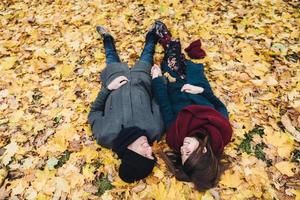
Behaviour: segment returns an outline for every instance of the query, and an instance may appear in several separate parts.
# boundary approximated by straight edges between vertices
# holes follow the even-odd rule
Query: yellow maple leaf
[[[19,148],[18,144],[14,141],[13,141],[5,147],[6,150],[2,156],[1,155],[2,162],[4,165],[8,165],[11,160],[12,157],[16,154],[19,149]]]
[[[87,163],[91,163],[92,161],[93,160],[98,158],[99,156],[99,152],[94,149],[90,147],[84,146],[80,152],[74,153],[73,152],[72,157],[80,157],[82,156],[87,159],[86,160]]]
[[[283,162],[276,163],[275,166],[282,174],[289,176],[292,176],[296,173],[292,170],[295,170],[296,166],[294,163],[286,161],[281,161]]]
[[[56,192],[58,192],[58,194],[61,194],[61,192],[69,193],[70,191],[70,186],[67,180],[66,180],[62,177],[55,177],[56,187]]]
[[[49,141],[49,147],[46,149],[50,152],[63,152],[67,150],[69,144],[65,139],[58,136],[54,137]]]
[[[248,68],[246,69],[248,69],[250,74],[252,74],[256,76],[263,76],[269,71],[270,65],[270,64],[263,61],[259,62],[256,62]]]
[[[228,28],[225,27],[223,28],[217,28],[212,30],[213,32],[221,34],[234,34],[235,32],[235,30],[231,27],[226,27]]]
[[[247,30],[248,33],[252,35],[259,35],[265,33],[265,30],[262,28],[251,28]]]
[[[148,195],[153,198],[157,200],[163,200],[168,199],[172,200],[179,199],[185,199],[184,194],[184,192],[183,183],[178,181],[173,177],[174,178],[171,178],[169,187],[168,188],[161,182],[158,183],[158,185],[152,185],[152,190]]]
[[[284,126],[286,129],[287,130],[293,135],[298,142],[300,142],[300,131],[299,131],[293,126],[291,121],[288,115],[286,114],[281,117],[281,121]]]
[[[120,164],[120,160],[116,159],[113,155],[112,151],[111,150],[106,148],[102,148],[101,151],[101,155],[102,155],[101,157],[103,164],[108,165],[118,165]]]
[[[130,185],[130,183],[128,183],[124,182],[119,176],[117,176],[112,184],[113,185],[116,187],[120,188],[126,186]],[[131,184],[135,185],[135,183],[131,183]]]
[[[58,68],[56,68],[57,72],[62,76],[62,79],[67,79],[71,77],[73,75],[74,69],[75,68],[74,65],[70,64],[62,64],[56,67]]]
[[[28,183],[26,183],[26,181],[22,179],[18,180],[15,181],[15,183],[14,181],[10,187],[14,187],[12,189],[12,196],[15,196],[23,193],[24,192],[26,187],[28,187]]]
[[[291,189],[290,192],[292,192],[295,196],[295,200],[300,200],[300,190],[298,189]]]
[[[56,131],[55,136],[55,137],[66,140],[66,141],[70,141],[77,138],[76,135],[77,137],[77,132],[76,130],[71,123],[67,123],[69,124],[64,124]]]
[[[164,173],[158,168],[156,166],[153,170],[154,174],[154,176],[160,179],[162,179],[164,177]]]
[[[114,199],[112,195],[111,195],[109,191],[106,191],[101,197],[102,200],[113,200]]]
[[[2,185],[2,183],[3,183],[5,179],[8,174],[8,170],[7,172],[6,168],[2,168],[1,170],[0,168],[0,185]]]
[[[201,200],[214,200],[215,199],[211,194],[209,191],[206,191],[204,195],[202,196]]]
[[[243,62],[247,63],[251,63],[250,64],[254,62],[254,60],[258,57],[255,54],[255,52],[253,48],[254,47],[249,46],[251,45],[246,45],[246,46],[242,48],[242,52],[241,53]]]
[[[210,67],[215,70],[223,70],[224,68],[221,63],[220,63],[215,62],[211,64]]]
[[[8,57],[2,58],[0,66],[0,70],[2,69],[7,70],[11,69],[14,65],[17,60],[17,57],[13,56],[12,57]]]
[[[17,123],[22,119],[24,115],[24,111],[23,110],[19,110],[14,112],[13,112],[11,116],[9,121],[11,121],[9,122],[14,124]]]
[[[86,179],[90,181],[94,180],[95,178],[95,174],[94,174],[96,169],[95,168],[94,166],[88,164],[84,166],[82,170],[82,172],[85,178]]]
[[[277,148],[277,151],[279,156],[284,158],[288,158],[289,157],[291,152],[294,148],[294,146],[293,148],[294,142],[292,138],[290,137],[293,137],[288,135],[290,134],[285,134],[275,131],[269,127],[266,127],[265,130],[265,138],[264,136],[263,141],[264,139],[266,144],[269,144]]]
[[[104,54],[100,51],[102,50],[98,49],[94,52],[94,55],[95,59],[99,61],[103,61],[104,57]]]
[[[256,86],[261,86],[265,83],[264,82],[263,80],[249,80]]]
[[[259,97],[260,100],[268,101],[276,97],[277,95],[271,92],[267,92],[269,93],[264,94]]]
[[[47,195],[42,192],[39,192],[36,198],[38,200],[51,200],[52,198],[51,197]]]
[[[278,81],[273,77],[271,76],[267,76],[265,79],[266,84],[269,86],[274,86],[278,85]]]
[[[92,132],[90,126],[91,125],[85,124],[83,127],[83,128],[85,132],[88,136],[92,136]]]
[[[48,170],[48,168],[43,169],[45,170],[37,170],[35,173],[35,179],[31,184],[35,190],[39,192],[40,191],[44,191],[45,188],[47,188],[48,181],[49,181],[55,177],[56,171],[54,170]]]
[[[45,49],[41,48],[40,48],[36,50],[33,55],[36,57],[40,57],[45,59],[46,57],[47,59],[48,55],[45,51]]]
[[[221,184],[227,187],[237,188],[240,184],[242,184],[243,180],[242,182],[242,177],[240,173],[238,172],[232,172],[229,170],[227,170],[221,177],[220,184]]]
[[[206,39],[208,40],[212,38],[212,36],[209,31],[205,29],[201,29],[198,33],[201,38]]]

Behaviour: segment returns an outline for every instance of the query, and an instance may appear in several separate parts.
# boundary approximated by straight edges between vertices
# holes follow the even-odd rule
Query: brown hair
[[[192,153],[183,165],[182,165],[180,153],[175,152],[171,152],[163,153],[165,152],[160,152],[161,157],[165,162],[171,173],[175,175],[176,179],[183,181],[190,182],[194,183],[195,187],[198,191],[202,191],[210,188],[215,186],[219,179],[220,175],[220,159],[214,155],[209,141],[209,137],[210,136],[206,135],[203,141],[198,138],[200,143],[198,148]],[[204,147],[208,150],[203,154]]]

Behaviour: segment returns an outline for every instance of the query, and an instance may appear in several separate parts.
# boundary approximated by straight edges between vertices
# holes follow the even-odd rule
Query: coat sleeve
[[[225,117],[228,118],[228,112],[226,107],[222,101],[214,95],[213,91],[211,90],[209,91],[204,91],[201,95],[205,97],[205,98],[209,100],[209,102],[213,104],[216,110],[220,113]]]
[[[196,64],[190,61],[186,63],[187,65],[187,82],[190,84],[202,87],[204,88],[204,92],[201,95],[208,99],[210,103],[214,105],[215,109],[219,112],[225,117],[228,118],[228,112],[226,106],[215,96],[207,79],[204,72],[204,68],[203,64]]]
[[[162,76],[155,78],[152,81],[152,89],[155,99],[156,99],[159,106],[160,110],[162,114],[163,120],[165,124],[165,127],[168,128],[175,119],[175,115],[173,111],[171,103],[168,96],[167,89],[167,84],[165,84]]]
[[[102,116],[104,111],[105,105],[106,100],[111,91],[102,85],[102,89],[103,88],[98,94],[97,97],[93,103],[92,104],[90,112],[88,116],[88,120],[91,125],[92,125],[97,118],[99,117],[96,117],[100,115]]]

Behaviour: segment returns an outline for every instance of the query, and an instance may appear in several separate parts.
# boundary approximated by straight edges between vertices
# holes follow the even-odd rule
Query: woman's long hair
[[[197,138],[199,141],[199,146],[189,157],[182,165],[180,153],[174,152],[167,152],[169,153],[159,152],[162,158],[173,175],[174,174],[177,180],[182,181],[190,182],[194,183],[195,187],[198,191],[203,191],[207,189],[211,188],[215,186],[219,179],[221,170],[220,167],[220,163],[219,158],[215,156],[212,150],[209,140],[209,136],[207,134],[203,140]],[[206,146],[206,152],[205,148]]]

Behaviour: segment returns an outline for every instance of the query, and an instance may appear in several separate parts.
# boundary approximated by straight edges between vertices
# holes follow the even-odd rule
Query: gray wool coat
[[[153,97],[151,89],[151,78],[150,76],[151,64],[143,61],[137,61],[131,70],[126,63],[116,63],[108,64],[101,74],[102,88],[92,105],[91,110],[88,116],[88,120],[91,126],[92,132],[97,141],[97,143],[107,148],[112,148],[113,141],[118,135],[122,128],[136,126],[146,131],[151,141],[159,140],[164,130],[163,123],[158,104]],[[126,76],[130,81],[117,90],[110,91],[107,89],[107,85],[118,76]]]

